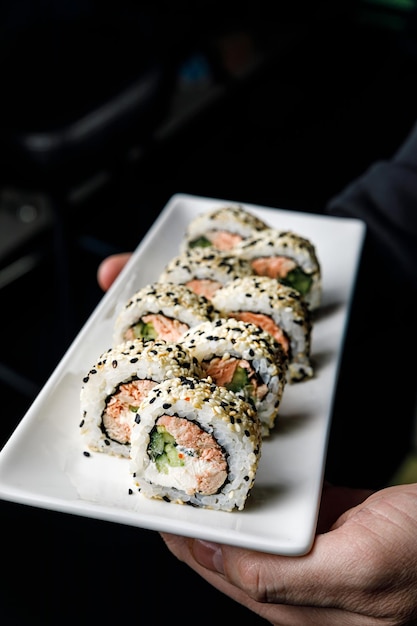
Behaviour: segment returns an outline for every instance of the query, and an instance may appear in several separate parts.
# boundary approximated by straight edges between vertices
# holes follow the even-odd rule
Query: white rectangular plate
[[[310,551],[315,532],[333,400],[346,326],[358,268],[365,230],[364,224],[358,220],[330,217],[241,204],[273,227],[294,230],[314,243],[322,267],[323,281],[323,299],[321,311],[315,316],[312,337],[312,357],[315,368],[315,378],[286,387],[277,423],[273,433],[265,442],[254,487],[243,511],[228,513],[146,499],[139,494],[128,495],[131,479],[128,469],[128,461],[97,453],[86,458],[79,430],[80,419],[79,395],[83,378],[100,354],[110,347],[114,320],[120,308],[137,289],[156,280],[167,262],[179,253],[179,245],[189,221],[198,214],[229,203],[223,200],[179,194],[172,197],[111,288],[105,295],[0,453],[0,498],[47,509],[151,529],[207,539],[273,553],[300,555]]]

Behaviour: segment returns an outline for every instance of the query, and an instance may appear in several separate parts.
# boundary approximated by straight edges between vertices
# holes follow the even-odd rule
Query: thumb
[[[131,256],[131,253],[116,253],[104,259],[100,264],[97,271],[97,282],[103,291],[107,291],[128,261]]]
[[[343,535],[343,530],[335,530],[323,535],[318,535],[310,554],[298,557],[273,555],[200,540],[193,540],[190,547],[193,557],[199,565],[223,575],[229,583],[240,589],[255,601],[263,603],[289,604],[297,606],[338,607],[340,603],[340,589],[355,583],[354,574],[352,582],[349,580],[350,558],[338,536]],[[333,558],[336,553],[338,558]]]

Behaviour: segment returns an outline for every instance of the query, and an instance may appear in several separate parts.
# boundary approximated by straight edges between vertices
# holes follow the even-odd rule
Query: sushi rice
[[[211,322],[205,322],[190,329],[183,337],[181,342],[200,364],[205,375],[211,377],[215,383],[225,386],[255,405],[261,423],[263,436],[267,436],[275,424],[287,379],[288,359],[281,345],[267,332],[255,325],[231,318],[222,318]]]
[[[197,293],[210,299],[214,292],[229,281],[242,276],[254,274],[250,262],[242,258],[238,258],[235,254],[218,250],[214,248],[197,247],[188,249],[174,258],[168,263],[159,277],[159,282],[170,282],[185,285]]]
[[[321,269],[315,248],[311,241],[297,233],[290,231],[284,231],[268,228],[242,241],[235,246],[234,253],[240,258],[250,262],[253,272],[258,275],[266,275],[276,279],[297,290],[301,293],[311,310],[317,310],[321,304],[322,284]]]
[[[133,338],[156,339],[160,338],[172,341],[178,340],[182,334],[192,326],[216,317],[216,313],[210,301],[206,298],[197,294],[184,285],[158,281],[147,285],[132,295],[120,311],[115,321],[113,339],[113,345],[115,346],[122,342]]]
[[[80,407],[81,413],[80,432],[88,449],[126,458],[130,456],[130,438],[131,430],[139,404],[144,399],[151,388],[163,380],[180,376],[202,376],[201,368],[196,360],[183,345],[163,341],[145,342],[141,340],[133,340],[109,349],[98,358],[83,379],[80,395]]]
[[[162,499],[169,502],[225,511],[242,510],[254,483],[261,453],[262,441],[260,424],[254,407],[228,389],[216,385],[208,379],[196,379],[188,376],[167,380],[154,387],[141,405],[132,431],[130,467],[134,486],[144,497]]]
[[[198,215],[192,220],[189,223],[180,246],[180,251],[182,252],[187,249],[197,247],[213,247],[224,251],[232,250],[237,243],[243,239],[255,234],[268,226],[265,222],[252,213],[245,209],[242,205],[237,204],[235,205],[227,205]]]
[[[232,281],[216,292],[212,299],[212,303],[219,312],[221,317],[235,317],[255,324],[274,335],[277,340],[282,343],[288,356],[288,367],[287,378],[292,383],[312,378],[314,372],[310,356],[312,335],[312,323],[311,312],[299,292],[278,282],[274,279],[264,276],[249,276]]]

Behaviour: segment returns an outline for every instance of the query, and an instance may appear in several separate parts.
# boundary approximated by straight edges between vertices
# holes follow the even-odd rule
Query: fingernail
[[[224,574],[223,560],[221,547],[219,544],[202,540],[195,540],[193,543],[193,553],[194,557],[199,564],[206,568],[219,573]]]

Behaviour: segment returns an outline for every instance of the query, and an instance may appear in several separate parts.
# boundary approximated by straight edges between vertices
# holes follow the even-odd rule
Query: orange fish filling
[[[136,380],[120,385],[118,391],[109,398],[102,416],[102,424],[109,438],[122,444],[126,444],[130,443],[131,431],[137,409],[142,401],[156,384],[153,380]]]
[[[274,337],[281,345],[287,355],[290,353],[290,341],[284,332],[272,319],[272,318],[264,314],[247,311],[242,311],[240,312],[229,312],[228,316],[242,321],[251,323],[259,327]]]
[[[218,492],[227,479],[227,464],[223,450],[212,435],[200,428],[195,422],[175,416],[163,415],[156,420],[156,427],[163,427],[173,438],[178,456],[181,460],[181,471],[188,472],[190,483],[186,491],[191,495],[195,493],[210,495]]]

